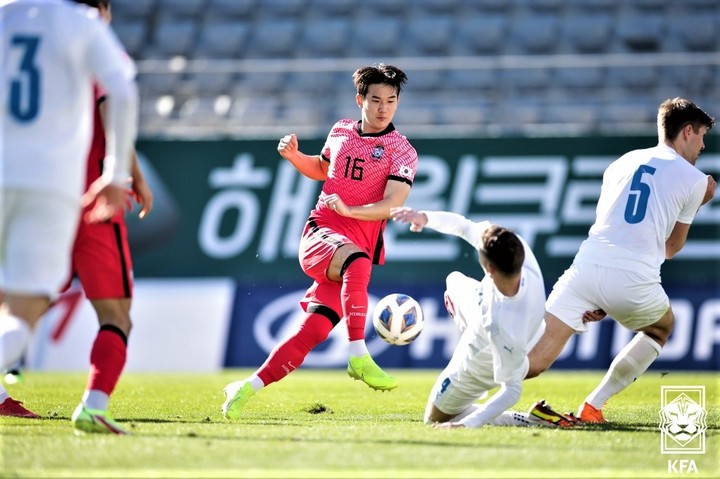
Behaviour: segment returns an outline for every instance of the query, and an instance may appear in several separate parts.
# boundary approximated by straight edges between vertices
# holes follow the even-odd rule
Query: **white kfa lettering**
[[[668,473],[688,473],[692,472],[697,474],[699,472],[696,464],[694,460],[668,460]]]

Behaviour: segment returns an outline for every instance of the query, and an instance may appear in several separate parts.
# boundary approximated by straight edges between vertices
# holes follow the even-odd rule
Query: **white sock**
[[[604,378],[595,390],[584,400],[597,409],[601,409],[610,398],[623,390],[635,381],[650,365],[659,355],[662,349],[660,345],[644,333],[638,333],[628,345],[616,356]]]
[[[247,379],[247,380],[251,385],[251,386],[255,392],[256,392],[261,389],[265,386],[264,382],[256,375],[254,374]]]
[[[4,370],[16,364],[23,356],[29,343],[31,336],[31,331],[28,325],[24,320],[8,314],[5,314],[0,317],[0,369]]]
[[[109,396],[102,391],[98,390],[86,390],[83,396],[82,401],[85,406],[90,409],[104,410],[108,409],[109,400]]]
[[[519,412],[510,411],[506,411],[489,421],[488,424],[498,426],[508,426],[525,427],[543,425],[539,423],[528,421],[528,414]]]
[[[349,342],[349,351],[351,356],[359,357],[369,353],[366,345],[365,340],[355,340]]]

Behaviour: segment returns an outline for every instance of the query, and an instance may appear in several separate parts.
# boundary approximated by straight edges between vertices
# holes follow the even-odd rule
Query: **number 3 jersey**
[[[417,153],[406,138],[397,131],[391,123],[382,133],[363,134],[360,130],[360,122],[348,119],[337,121],[329,133],[321,154],[323,160],[329,162],[328,176],[323,185],[319,200],[311,213],[311,217],[344,235],[368,252],[374,263],[384,264],[384,249],[382,236],[387,220],[370,221],[353,219],[341,216],[324,204],[324,198],[328,195],[337,193],[348,206],[357,206],[375,203],[383,199],[388,181],[400,181],[412,186],[417,169],[418,161]]]
[[[588,238],[581,245],[574,261],[591,263],[635,272],[649,278],[659,281],[660,267],[665,259],[665,242],[677,222],[691,224],[701,204],[707,185],[707,178],[703,173],[667,145],[659,145],[652,148],[631,151],[612,163],[604,173],[601,191],[596,210],[596,220],[590,229]]]
[[[127,178],[130,152],[135,135],[134,65],[126,55],[114,34],[99,18],[96,10],[85,6],[58,0],[16,0],[9,2],[0,2],[0,25],[2,68],[0,72],[0,100],[2,131],[0,135],[0,181],[3,187],[20,188],[61,194],[76,202],[84,190],[85,163],[89,149],[93,123],[93,81],[101,84],[118,106],[113,129],[114,135],[109,140],[109,153],[120,158],[115,162],[121,170],[115,180],[119,182]],[[121,99],[133,97],[131,101],[120,110]]]

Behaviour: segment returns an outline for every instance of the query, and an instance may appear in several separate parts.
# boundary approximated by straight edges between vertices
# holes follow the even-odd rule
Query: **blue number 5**
[[[19,69],[19,74],[10,82],[10,91],[9,106],[11,115],[19,122],[30,122],[38,115],[40,107],[40,72],[35,63],[40,38],[36,36],[25,36],[17,35],[12,38],[12,46],[23,49]]]
[[[643,173],[654,174],[656,168],[646,165],[641,165],[637,170],[633,176],[628,199],[625,210],[624,219],[631,224],[636,224],[641,222],[644,218],[647,211],[648,199],[651,192],[649,185],[642,182]]]

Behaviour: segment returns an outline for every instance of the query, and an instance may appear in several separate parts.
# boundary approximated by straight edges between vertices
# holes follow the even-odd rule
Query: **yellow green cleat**
[[[399,385],[396,379],[385,372],[377,365],[369,354],[365,354],[359,357],[351,356],[348,363],[347,373],[352,378],[356,380],[361,380],[367,384],[372,389],[384,391],[394,389]]]
[[[122,428],[110,415],[107,410],[88,409],[81,403],[72,414],[72,422],[77,432],[94,433],[100,433],[120,435],[129,435],[130,433]]]
[[[224,391],[226,399],[222,406],[222,410],[223,416],[227,419],[238,419],[242,410],[247,403],[255,394],[255,392],[250,383],[245,381],[236,381],[225,386]]]

